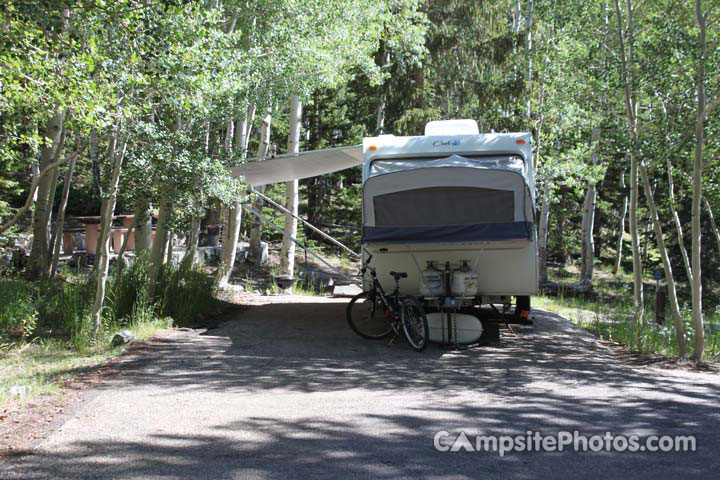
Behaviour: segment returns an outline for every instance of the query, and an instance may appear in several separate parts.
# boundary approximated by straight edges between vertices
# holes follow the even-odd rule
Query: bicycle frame
[[[389,295],[385,292],[381,284],[378,280],[376,270],[368,265],[372,257],[370,256],[365,265],[361,269],[361,273],[363,278],[369,268],[372,279],[371,295],[374,296],[378,295],[384,307],[390,311],[392,315],[392,327],[397,333],[397,326],[401,320],[400,315],[400,311],[398,299],[400,295],[399,292],[399,284],[397,284],[393,292]]]

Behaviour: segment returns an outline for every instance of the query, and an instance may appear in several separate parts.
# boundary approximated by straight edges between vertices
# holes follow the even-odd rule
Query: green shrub
[[[18,340],[23,341],[33,333],[36,327],[38,315],[36,304],[37,293],[35,287],[29,282],[17,279],[0,280],[0,338],[11,340]]]
[[[137,256],[131,264],[123,267],[117,264],[113,267],[107,286],[106,295],[107,315],[111,324],[124,325],[128,324],[131,318],[136,316],[139,308],[144,311],[153,309],[148,297],[148,289],[150,264],[148,255],[144,254]]]
[[[158,303],[161,316],[171,316],[177,326],[187,326],[195,324],[208,314],[216,304],[214,283],[211,277],[197,267],[184,264],[179,267],[172,265],[165,265],[159,281],[158,290],[159,294]]]
[[[89,337],[92,329],[90,323],[95,291],[95,283],[91,277],[86,277],[73,282],[47,282],[40,285],[40,292],[38,306],[40,317],[40,325],[50,335],[57,337],[78,340]]]

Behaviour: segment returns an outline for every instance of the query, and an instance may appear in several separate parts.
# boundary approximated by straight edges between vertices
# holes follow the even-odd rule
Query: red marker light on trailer
[[[517,139],[516,142],[518,144],[524,144],[527,142],[523,139]]]

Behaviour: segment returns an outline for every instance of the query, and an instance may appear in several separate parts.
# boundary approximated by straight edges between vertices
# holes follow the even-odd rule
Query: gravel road
[[[0,463],[1,479],[117,479],[354,478],[619,478],[716,478],[720,467],[720,374],[651,367],[629,363],[585,332],[556,315],[535,311],[535,326],[519,328],[515,336],[505,335],[500,346],[452,352],[433,346],[420,355],[401,344],[388,347],[383,343],[363,340],[353,335],[344,320],[345,300],[289,297],[264,299],[221,327],[204,333],[176,332],[153,341],[142,355],[129,356],[115,367],[119,372],[86,393],[67,420],[30,454]],[[433,445],[434,433],[445,429],[453,436],[464,430],[474,442],[474,435],[526,435],[527,431],[549,434],[578,430],[580,434],[695,435],[698,448],[696,452],[510,452],[501,457],[495,452],[438,452]]]

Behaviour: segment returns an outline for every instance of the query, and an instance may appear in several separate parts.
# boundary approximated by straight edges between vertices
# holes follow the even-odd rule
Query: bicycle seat
[[[397,272],[391,271],[390,274],[395,280],[397,282],[402,278],[407,278],[407,273],[403,272]]]

